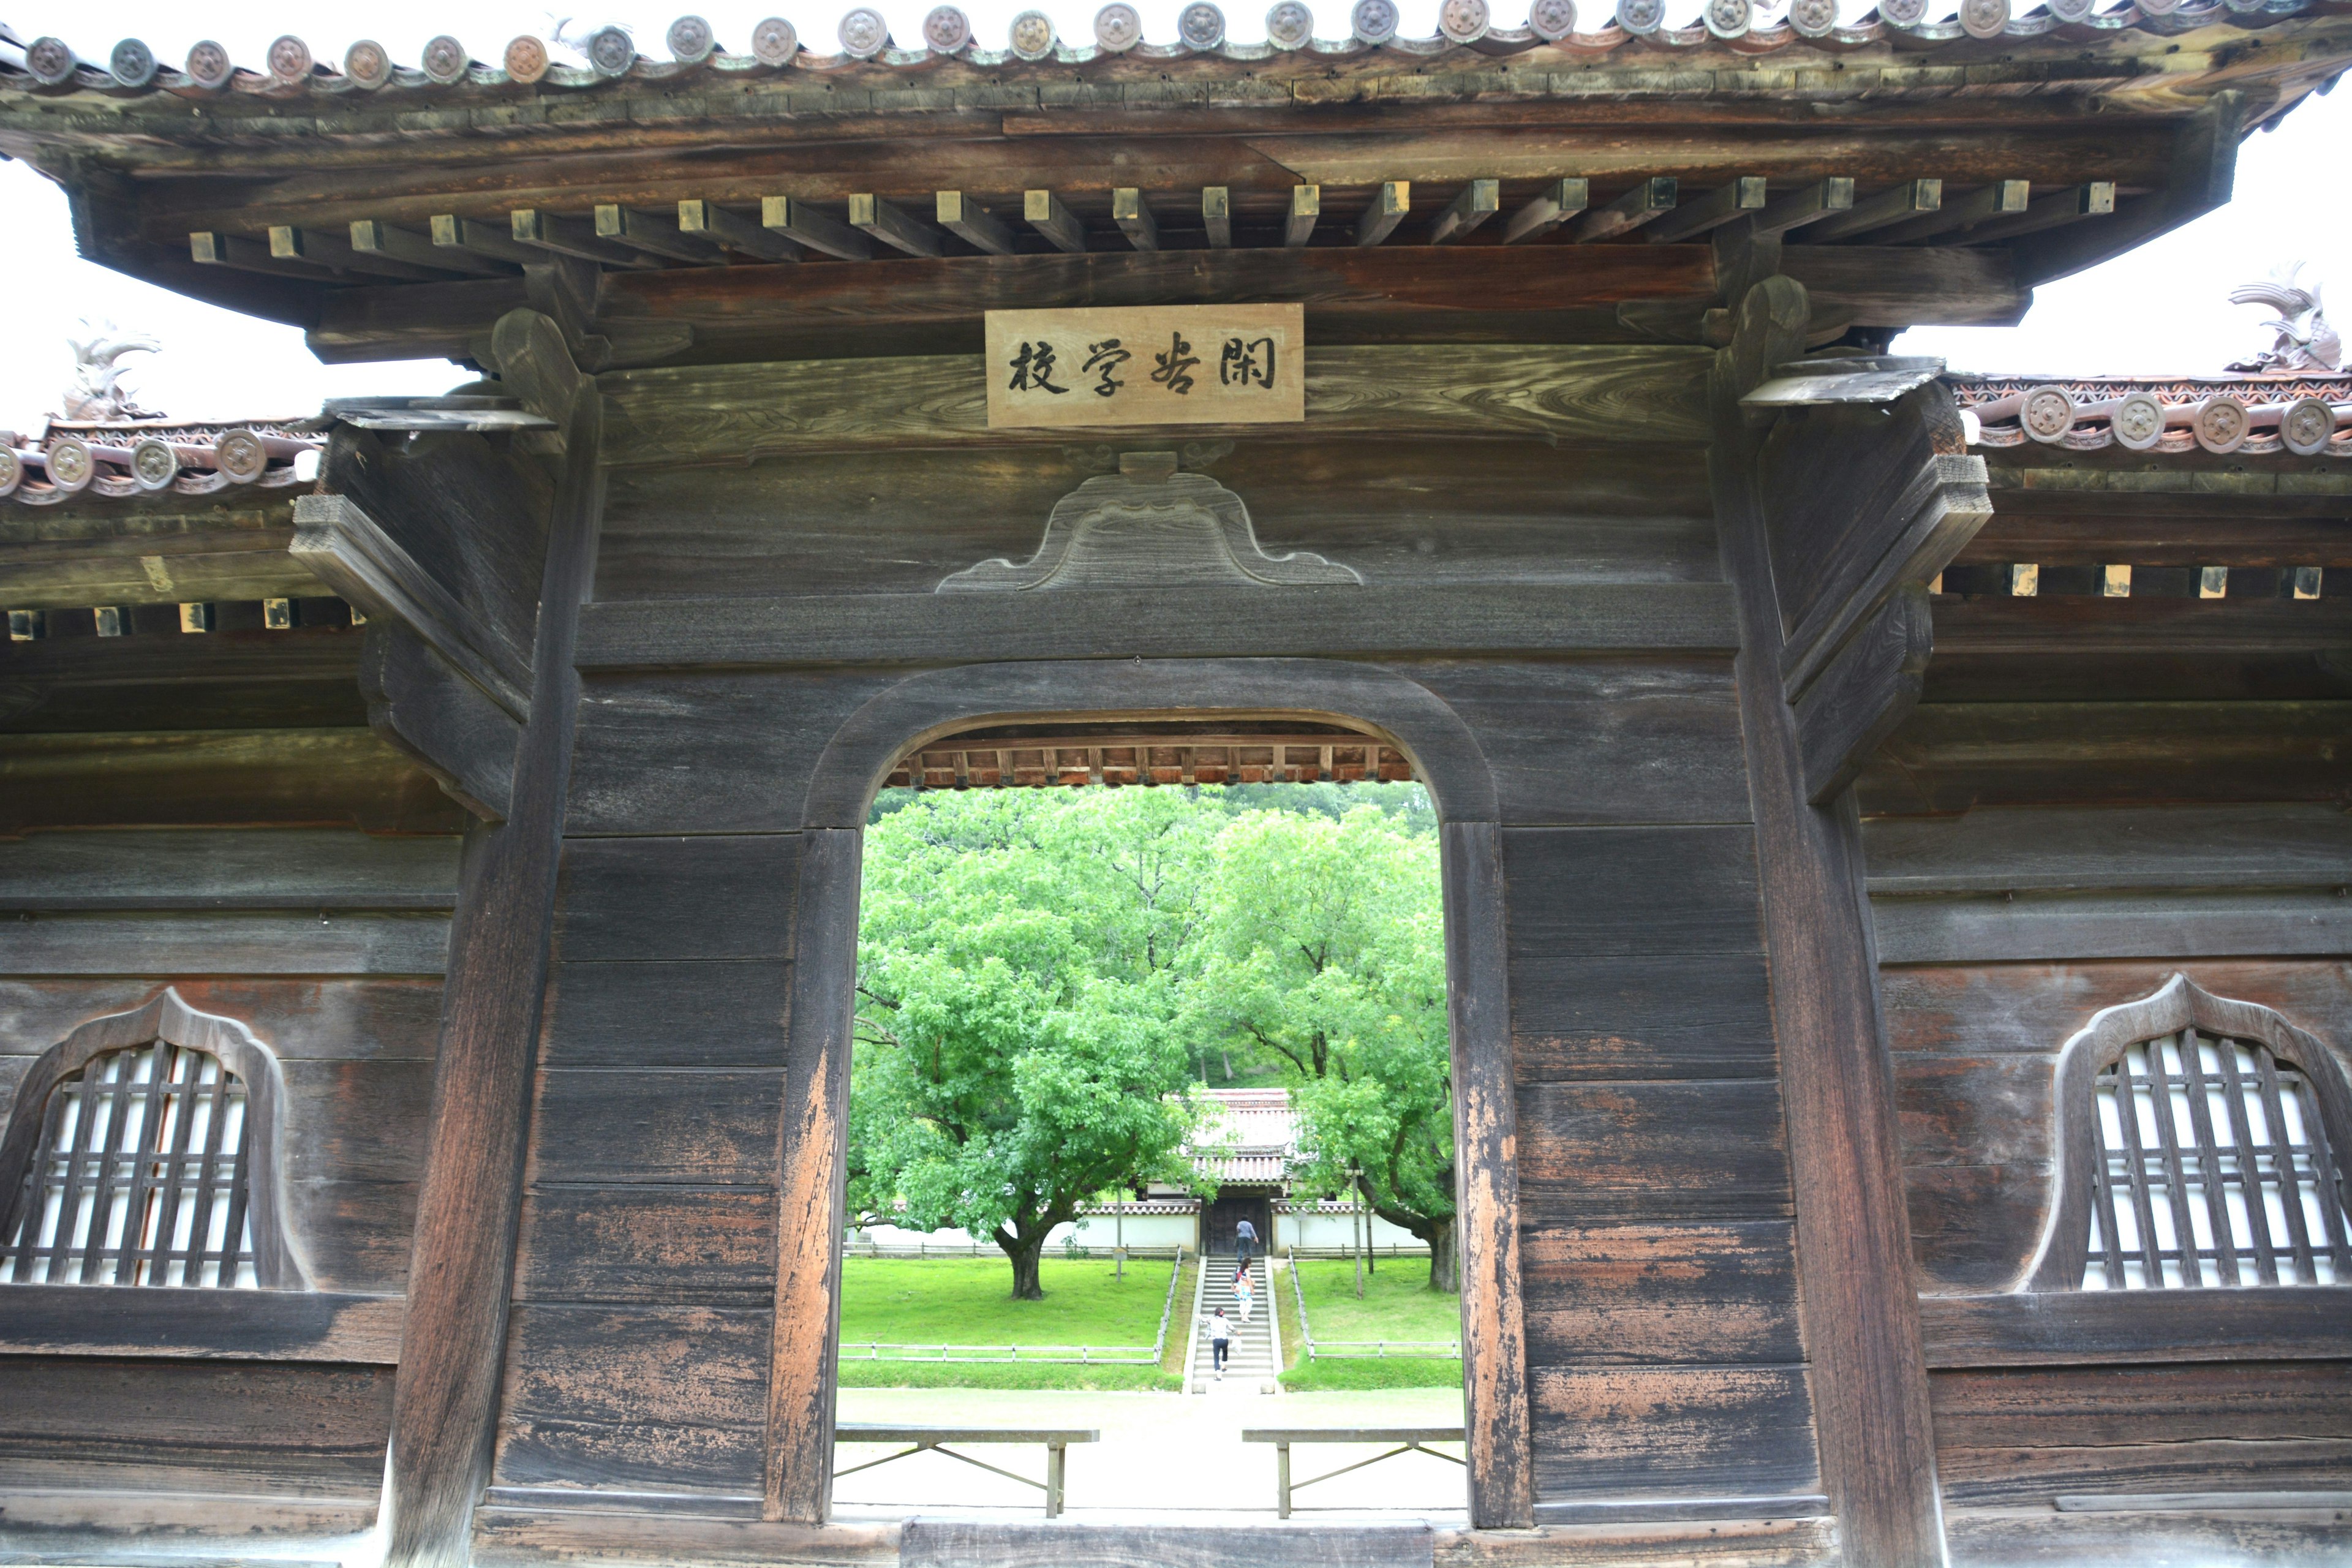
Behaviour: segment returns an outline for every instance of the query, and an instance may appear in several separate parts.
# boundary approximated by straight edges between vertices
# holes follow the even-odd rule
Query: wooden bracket
[[[486,822],[504,821],[510,808],[515,752],[522,730],[515,716],[487,698],[425,642],[396,619],[370,622],[363,647],[360,682],[373,731],[424,765],[450,796]]]
[[[1933,645],[1931,614],[1925,587],[1912,582],[1890,597],[1829,661],[1820,676],[1794,704],[1807,798],[1814,805],[1827,805],[1853,782],[1879,744],[1891,735],[1919,700]]]
[[[335,592],[373,617],[386,617],[404,624],[456,671],[518,721],[530,720],[530,664],[499,633],[467,612],[455,594],[425,569],[349,498],[333,494],[299,497],[295,503],[296,535],[289,550]]]

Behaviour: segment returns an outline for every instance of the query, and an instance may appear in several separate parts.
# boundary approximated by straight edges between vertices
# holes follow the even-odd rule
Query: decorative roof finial
[[[2270,279],[2239,286],[2229,296],[2234,304],[2260,304],[2278,313],[2277,318],[2261,323],[2276,333],[2273,346],[2251,358],[2231,363],[2226,369],[2242,373],[2304,373],[2337,371],[2342,365],[2341,338],[2325,317],[2319,285],[2304,288],[2299,281],[2303,262],[2273,268]]]
[[[146,335],[121,331],[109,321],[93,324],[85,320],[81,324],[86,336],[67,339],[76,356],[76,367],[64,394],[62,418],[68,421],[110,422],[159,417],[154,412],[139,408],[119,384],[124,369],[118,362],[131,353],[160,353],[161,342]]]

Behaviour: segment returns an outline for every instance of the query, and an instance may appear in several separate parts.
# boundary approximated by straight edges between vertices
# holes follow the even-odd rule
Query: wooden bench
[[[910,1445],[901,1450],[835,1473],[835,1479],[930,1449],[1046,1492],[1046,1517],[1058,1517],[1063,1509],[1067,1445],[1098,1441],[1100,1433],[1095,1429],[984,1427],[837,1422],[835,1442]],[[946,1447],[949,1442],[966,1444],[1044,1444],[1047,1451],[1047,1479],[1042,1483]]]
[[[1324,1428],[1275,1428],[1244,1429],[1243,1441],[1275,1444],[1277,1453],[1278,1516],[1286,1520],[1291,1515],[1293,1491],[1408,1452],[1420,1451],[1458,1465],[1467,1465],[1463,1458],[1425,1447],[1430,1443],[1465,1441],[1465,1427],[1456,1426]],[[1291,1469],[1291,1448],[1294,1444],[1395,1444],[1387,1451],[1294,1484]]]

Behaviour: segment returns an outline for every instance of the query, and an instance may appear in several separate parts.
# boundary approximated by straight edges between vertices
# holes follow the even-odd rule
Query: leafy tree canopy
[[[1449,1064],[1436,843],[1425,794],[1408,785],[1340,790],[976,791],[887,799],[868,832],[851,1127],[851,1206],[922,1227],[953,1225],[993,1238],[1013,1261],[1016,1297],[1038,1296],[1036,1258],[1046,1235],[1098,1192],[1150,1180],[1195,1184],[1178,1148],[1202,1115],[1183,1092],[1204,1047],[1234,1051],[1293,1087],[1305,1133],[1298,1180],[1308,1192],[1360,1191],[1378,1213],[1432,1244],[1433,1285],[1454,1288]]]

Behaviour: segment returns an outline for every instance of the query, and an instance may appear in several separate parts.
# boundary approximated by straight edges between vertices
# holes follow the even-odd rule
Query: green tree
[[[1236,818],[1221,835],[1192,1005],[1197,1026],[1240,1036],[1282,1065],[1302,1118],[1302,1162],[1293,1178],[1306,1191],[1358,1192],[1374,1212],[1430,1246],[1432,1288],[1458,1291],[1449,1037],[1436,837],[1403,816],[1364,805],[1339,817],[1266,810]]]
[[[1149,1179],[1188,1180],[1178,1148],[1197,1118],[1185,1089],[1187,1053],[1179,1028],[1186,955],[1198,937],[1213,822],[1173,790],[1088,791],[1085,795],[992,790],[918,797],[871,826],[861,917],[856,1047],[853,1060],[851,1206],[924,1228],[952,1225],[992,1238],[1012,1262],[1015,1299],[1040,1299],[1038,1256],[1047,1235],[1097,1193]]]

